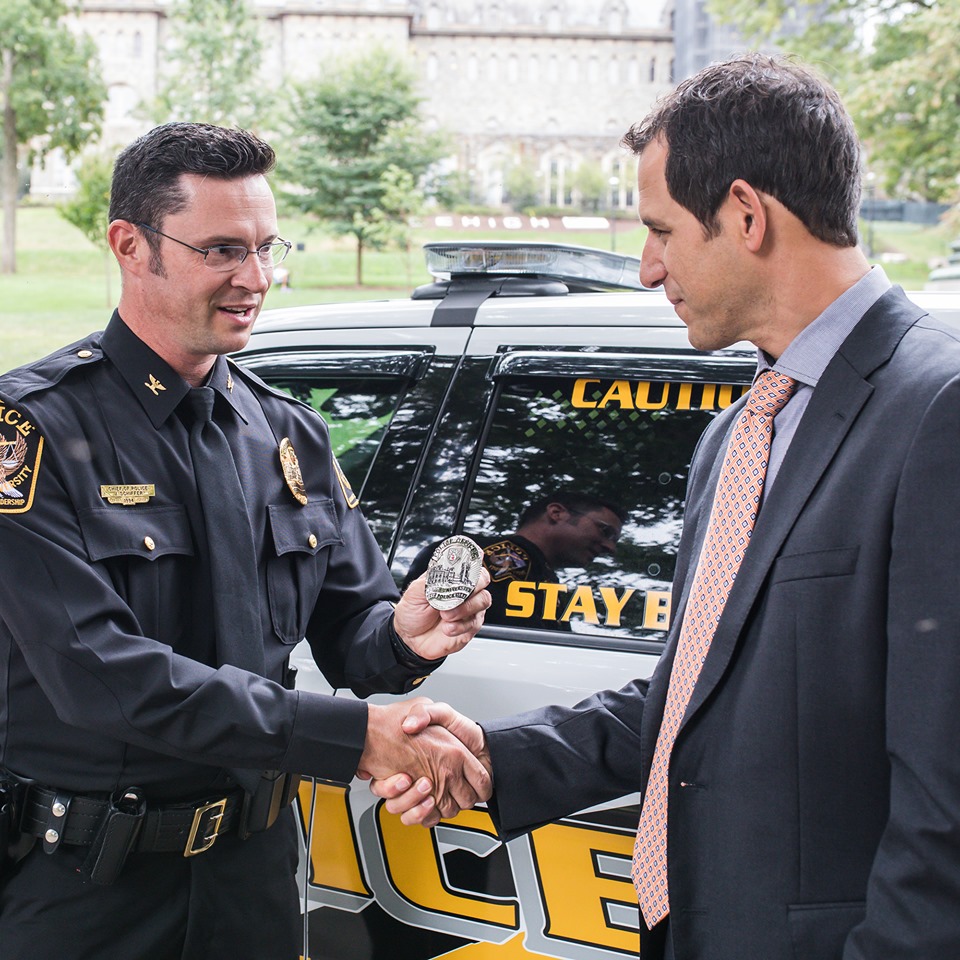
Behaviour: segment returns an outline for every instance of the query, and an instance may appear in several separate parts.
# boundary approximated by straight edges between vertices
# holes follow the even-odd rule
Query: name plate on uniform
[[[155,484],[126,484],[124,485],[101,485],[100,494],[108,503],[119,505],[130,505],[146,503],[155,495]]]

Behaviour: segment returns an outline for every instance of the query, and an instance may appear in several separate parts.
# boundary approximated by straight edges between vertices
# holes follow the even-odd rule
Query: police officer
[[[26,958],[298,958],[297,839],[291,803],[299,773],[347,784],[355,774],[381,776],[412,764],[452,783],[465,771],[472,784],[451,786],[448,801],[463,806],[486,791],[485,773],[465,751],[440,761],[441,738],[413,742],[398,733],[403,703],[384,707],[294,690],[287,657],[304,636],[329,683],[360,694],[409,691],[477,632],[490,597],[481,589],[456,609],[439,615],[425,602],[421,583],[400,599],[347,480],[337,465],[321,417],[224,358],[247,342],[277,264],[291,246],[278,236],[274,199],[265,177],[275,163],[272,148],[248,132],[177,122],[153,129],[120,153],[114,170],[108,238],[122,272],[121,302],[104,331],[0,378],[0,799],[7,842],[0,885],[0,951],[6,960]]]
[[[558,583],[557,569],[568,567],[585,567],[601,554],[614,555],[627,513],[621,505],[585,492],[568,490],[554,492],[529,504],[520,515],[516,531],[506,535],[478,536],[473,538],[483,549],[483,563],[490,576],[491,604],[484,617],[487,624],[519,625],[517,614],[508,614],[510,584],[514,582],[535,583]],[[545,595],[538,593],[534,613],[524,620],[523,625],[556,630],[570,629],[569,621],[558,620],[556,612],[546,610]],[[423,549],[416,555],[404,581],[404,588],[423,574],[438,543],[434,543]]]

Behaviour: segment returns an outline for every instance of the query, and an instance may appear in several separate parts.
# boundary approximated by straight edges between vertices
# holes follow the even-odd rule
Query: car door
[[[424,547],[456,531],[480,537],[509,532],[527,502],[548,488],[578,488],[620,501],[627,516],[616,552],[583,567],[558,570],[557,582],[517,581],[505,621],[487,624],[467,649],[450,658],[421,690],[480,720],[554,702],[572,703],[588,694],[653,672],[670,618],[670,593],[689,458],[708,418],[740,396],[754,371],[755,356],[737,353],[708,358],[690,351],[682,329],[538,330],[515,325],[474,328],[444,396],[401,510],[389,512],[398,524],[385,554],[399,583]],[[431,957],[476,945],[511,956],[537,955],[576,958],[637,954],[637,910],[628,869],[638,812],[634,796],[572,816],[505,845],[498,844],[489,816],[481,807],[425,832],[400,826],[359,782],[350,788],[308,784],[300,795],[309,865],[305,884],[310,934],[329,956],[378,955]],[[376,515],[378,462],[371,469]],[[549,604],[529,602],[547,592]]]

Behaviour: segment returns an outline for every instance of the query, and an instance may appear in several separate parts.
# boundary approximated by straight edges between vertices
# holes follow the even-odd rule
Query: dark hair
[[[558,491],[533,502],[524,509],[519,518],[518,528],[538,518],[544,514],[551,503],[558,503],[572,512],[584,512],[606,508],[616,515],[623,524],[628,518],[628,512],[619,504],[590,494],[577,491]]]
[[[719,231],[717,215],[731,184],[739,178],[779,201],[818,239],[842,247],[856,246],[861,190],[861,151],[853,124],[836,91],[809,69],[784,58],[753,54],[710,65],[683,82],[625,135],[622,144],[638,155],[658,137],[667,145],[666,182],[670,196],[699,220],[709,238]]]
[[[109,211],[109,221],[121,219],[162,229],[165,217],[183,209],[187,199],[179,179],[185,173],[232,179],[266,174],[273,168],[276,158],[273,149],[264,141],[247,131],[191,122],[172,122],[156,127],[127,146],[118,156],[114,164]],[[160,237],[148,231],[145,235],[155,255],[159,250]]]

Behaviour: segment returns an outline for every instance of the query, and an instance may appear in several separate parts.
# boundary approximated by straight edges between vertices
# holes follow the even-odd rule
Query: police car
[[[467,649],[450,658],[422,689],[479,721],[550,703],[567,703],[653,672],[671,618],[670,591],[681,524],[687,469],[696,441],[710,418],[748,390],[757,359],[748,343],[710,354],[695,352],[666,296],[640,286],[638,259],[597,250],[550,244],[471,243],[426,245],[427,266],[435,279],[401,301],[336,304],[266,311],[238,361],[317,409],[329,424],[334,449],[399,585],[429,546],[456,532],[490,545],[502,604]],[[430,831],[404,827],[358,782],[349,788],[305,780],[298,798],[303,831],[304,955],[356,959],[384,957],[418,960],[446,955],[469,960],[544,956],[577,960],[638,955],[638,911],[629,873],[638,797],[580,813],[501,846],[485,810],[465,812]],[[600,524],[604,549],[574,565],[545,569],[530,561],[530,543],[513,538],[530,504],[577,494],[616,505],[619,524]],[[960,294],[924,293],[911,296],[923,306],[960,326]],[[294,657],[301,687],[332,693],[306,651]]]

